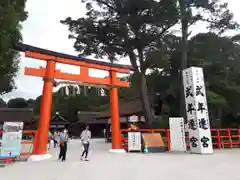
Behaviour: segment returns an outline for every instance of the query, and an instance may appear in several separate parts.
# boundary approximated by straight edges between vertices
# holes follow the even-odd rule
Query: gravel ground
[[[86,179],[91,180],[159,180],[163,179],[168,180],[177,180],[181,179],[188,180],[240,180],[239,165],[240,167],[240,149],[218,150],[212,155],[199,155],[189,154],[171,153],[149,154],[146,155],[142,154],[112,154],[107,151],[110,147],[110,145],[106,145],[103,140],[93,140],[89,156],[90,162],[79,161],[81,148],[79,140],[72,140],[69,144],[67,158],[67,162],[59,162],[57,159],[57,150],[51,150],[50,152],[53,156],[51,159],[39,162],[26,162],[16,163],[0,169],[0,180],[65,180],[67,179],[72,180]]]

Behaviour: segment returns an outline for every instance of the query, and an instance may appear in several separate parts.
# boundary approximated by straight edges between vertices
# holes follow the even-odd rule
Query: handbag
[[[60,137],[60,145],[64,145],[65,140],[64,141],[65,138],[63,137],[65,136],[61,134]]]
[[[66,141],[60,140],[60,145],[64,145],[64,142]]]

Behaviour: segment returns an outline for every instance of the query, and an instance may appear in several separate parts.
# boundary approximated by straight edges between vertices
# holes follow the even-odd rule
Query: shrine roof
[[[58,114],[54,115],[51,119],[50,124],[70,124],[70,122],[65,119],[65,118]]]
[[[134,97],[126,99],[120,99],[119,102],[119,115],[120,117],[124,117],[133,115],[137,115],[143,113],[143,111],[140,97],[136,96],[137,97]],[[95,118],[101,120],[99,119],[110,118],[110,109],[106,109],[108,110],[101,112],[95,116]],[[154,96],[150,94],[148,95],[150,106],[153,107],[154,103]]]
[[[97,122],[95,117],[100,113],[98,112],[82,111],[78,111],[77,115],[78,121],[75,123],[85,123],[87,124],[100,123],[98,120]],[[103,124],[105,122],[106,124],[107,120],[106,123],[104,120]]]
[[[33,109],[29,108],[0,108],[0,123],[7,122],[29,122],[33,120]]]

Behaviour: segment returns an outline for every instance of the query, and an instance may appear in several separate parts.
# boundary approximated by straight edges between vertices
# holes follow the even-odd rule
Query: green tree
[[[237,36],[231,37],[227,37],[219,36],[215,34],[211,33],[201,34],[201,33],[191,39],[189,43],[189,61],[190,65],[202,66],[204,70],[206,84],[208,91],[208,103],[211,110],[212,119],[221,119],[225,121],[224,115],[228,114],[232,114],[236,119],[239,115],[239,104],[237,100],[240,94],[240,84],[238,80],[240,73],[240,64],[239,60],[240,56],[240,46],[238,41]],[[228,118],[227,121],[230,122]]]
[[[35,106],[35,100],[33,99],[28,99],[27,102],[29,108],[33,108],[34,110]]]
[[[70,121],[76,121],[77,116],[76,116],[78,111],[99,111],[103,110],[107,108],[107,106],[103,108],[103,105],[101,108],[100,106],[109,102],[109,98],[108,96],[104,96],[104,97],[98,95],[96,89],[94,88],[93,87],[91,91],[90,88],[86,95],[82,90],[80,94],[77,94],[73,92],[67,96],[64,92],[63,87],[53,94],[52,105],[52,115],[55,115],[57,111],[58,112],[64,117]],[[34,105],[30,102],[31,107],[34,106],[34,111],[35,115],[39,115],[40,114],[40,110],[41,96],[40,96],[38,97],[37,97],[34,103]]]
[[[135,72],[138,88],[140,92],[143,107],[148,124],[151,124],[153,119],[148,99],[147,93],[146,71],[150,65],[147,59],[148,52],[153,50],[163,35],[167,33],[168,29],[177,23],[177,17],[178,13],[175,0],[163,0],[158,2],[154,0],[129,0],[125,1],[115,0],[85,0],[87,12],[85,17],[74,20],[69,17],[62,21],[61,22],[69,27],[70,35],[68,37],[75,40],[74,48],[81,55],[90,55],[95,54],[97,58],[100,58],[106,56],[113,62],[123,57],[128,57]]]
[[[209,0],[178,0],[178,5],[181,24],[182,35],[181,48],[181,67],[180,69],[182,70],[187,68],[187,63],[188,41],[188,37],[191,33],[188,32],[190,26],[197,23],[197,22],[202,21],[206,23],[208,23],[208,27],[209,29],[221,34],[227,30],[231,29],[235,29],[239,26],[238,25],[237,23],[233,21],[233,14],[229,11],[227,3],[222,3],[221,0],[213,0],[215,1]],[[185,116],[185,106],[184,91],[182,83],[182,76],[181,79],[181,98],[180,111],[182,116]]]
[[[27,108],[28,106],[28,102],[23,98],[13,98],[15,99],[11,99],[9,100],[7,106],[8,104],[8,108]]]
[[[207,90],[207,95],[210,119],[211,121],[212,127],[235,127],[240,125],[239,109],[240,109],[238,100],[240,97],[240,82],[238,81],[240,74],[240,53],[239,36],[237,35],[233,37],[226,37],[213,33],[200,33],[188,40],[188,45],[189,43],[187,66],[198,66],[203,68],[205,77],[205,82]],[[179,70],[181,67],[181,63],[179,60],[181,53],[181,37],[170,35],[168,35],[162,38],[161,46],[159,48],[148,55],[148,62],[155,64],[151,69],[150,74],[146,74],[148,92],[160,92],[163,102],[163,110],[161,119],[167,120],[169,116],[179,116],[179,105],[180,101],[179,94],[180,89],[179,84]],[[99,97],[93,89],[86,94],[88,95],[70,96],[63,96],[60,90],[53,95],[52,113],[59,111],[66,119],[75,120],[77,111],[101,111],[109,108],[109,91],[106,97]],[[119,98],[127,98],[136,96],[135,92],[138,87],[137,80],[135,74],[133,74],[128,77],[124,77],[130,81],[130,88],[119,88]],[[36,102],[40,102],[38,97]],[[107,105],[100,106],[100,105],[105,104]],[[166,123],[167,121],[162,122]]]
[[[40,107],[41,99],[42,95],[38,96],[35,100],[34,107],[34,114],[36,115],[40,115]]]
[[[188,40],[188,45],[189,43],[187,66],[198,66],[203,68],[204,72],[206,88],[207,88],[207,94],[210,118],[213,126],[220,126],[221,121],[223,126],[230,126],[233,122],[236,124],[240,124],[238,121],[239,115],[239,104],[237,100],[239,96],[239,81],[240,63],[239,59],[240,53],[239,36],[229,37],[220,36],[220,35],[212,33],[200,33]],[[164,101],[164,106],[170,116],[174,116],[179,115],[179,93],[180,89],[179,82],[178,73],[181,66],[179,59],[181,52],[181,37],[169,35],[163,38],[161,49],[154,53],[153,57],[157,56],[159,59],[169,61],[164,64],[170,64],[161,71],[154,69],[147,79],[149,88],[158,89],[154,91],[160,92]]]
[[[19,54],[18,52],[14,50],[14,44],[22,40],[21,33],[21,25],[20,23],[27,19],[27,12],[23,9],[25,9],[25,6],[26,0],[11,0],[13,1],[5,0],[1,0],[0,11],[0,67],[0,80],[1,84],[0,89],[0,94],[4,94],[10,92],[14,87],[14,78],[18,69],[18,63],[19,65],[18,57],[19,59]]]
[[[0,99],[0,108],[6,108],[7,107],[7,103],[1,98]]]

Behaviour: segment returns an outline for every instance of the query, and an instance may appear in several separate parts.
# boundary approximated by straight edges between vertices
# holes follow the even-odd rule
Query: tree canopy
[[[87,12],[85,17],[74,20],[69,17],[62,21],[61,22],[69,27],[70,33],[69,38],[74,39],[75,41],[74,46],[75,50],[79,52],[80,55],[91,55],[93,54],[100,58],[107,56],[112,63],[122,57],[128,57],[134,70],[138,80],[139,92],[141,95],[143,108],[145,113],[145,117],[150,125],[152,120],[152,115],[147,95],[146,82],[145,74],[148,67],[151,66],[146,60],[149,52],[153,51],[160,40],[167,32],[169,28],[170,28],[178,22],[177,17],[178,13],[175,0],[164,0],[160,1],[150,0],[131,0],[127,1],[111,0],[88,0],[83,1],[86,5]]]
[[[20,23],[27,19],[27,13],[25,10],[25,6],[26,0],[15,0],[11,1],[7,0],[1,0],[0,13],[0,69],[0,84],[1,82],[0,90],[0,94],[4,94],[13,91],[11,90],[15,87],[14,84],[14,78],[18,69],[19,59],[18,61],[19,55],[19,53],[14,50],[14,44],[22,40],[21,31],[21,25]]]
[[[0,108],[6,108],[7,107],[7,103],[2,99],[0,97]]]
[[[188,57],[188,38],[191,33],[189,31],[189,27],[194,24],[200,21],[207,23],[207,28],[216,32],[220,34],[230,29],[236,29],[239,25],[233,21],[233,14],[229,11],[227,3],[224,3],[220,0],[178,0],[179,17],[181,24],[182,37],[181,38],[181,66],[180,70],[186,69],[188,62],[187,63]],[[180,112],[181,116],[185,117],[185,104],[184,91],[182,78],[181,76],[180,81],[181,88],[180,95],[181,102],[180,103]]]
[[[231,37],[222,35],[226,30],[238,28],[238,24],[233,21],[233,16],[227,7],[227,3],[221,4],[221,0],[163,0],[159,1],[151,0],[84,0],[87,11],[86,16],[78,19],[73,19],[69,17],[61,21],[61,23],[68,26],[70,33],[68,37],[75,40],[74,47],[80,56],[95,55],[98,59],[107,56],[112,63],[114,63],[124,57],[129,59],[135,72],[128,77],[130,84],[130,88],[119,88],[119,97],[125,99],[135,96],[139,93],[142,98],[142,102],[146,120],[150,125],[153,118],[147,96],[149,92],[159,92],[163,101],[161,116],[163,121],[172,116],[178,116],[182,113],[179,107],[181,103],[181,85],[179,80],[182,69],[191,66],[198,66],[203,68],[204,72],[210,119],[213,127],[236,127],[240,126],[240,115],[238,97],[240,98],[240,83],[238,80],[240,77],[240,35],[236,35]],[[67,119],[71,121],[76,121],[77,111],[101,111],[109,108],[109,93],[106,91],[106,96],[102,97],[93,89],[87,89],[87,93],[83,93],[79,94],[73,93],[69,96],[63,93],[62,87],[58,92],[53,93],[52,114],[59,112]],[[10,91],[13,86],[12,79],[17,69],[17,65],[10,66],[13,62],[17,62],[17,54],[12,48],[12,43],[22,40],[21,39],[19,28],[19,22],[25,19],[24,5],[25,1],[15,1],[21,4],[17,6],[7,6],[10,12],[19,12],[20,16],[14,16],[14,13],[8,17],[11,21],[18,17],[17,21],[7,28],[9,36],[5,37],[3,33],[0,34],[0,58],[11,59],[11,63],[4,61],[0,61],[6,63],[0,67],[3,68],[13,76],[7,75],[9,81],[6,81],[9,86],[3,86],[4,90],[0,89],[0,93],[4,93]],[[34,108],[35,115],[39,115],[41,96],[33,100],[13,99],[8,102],[8,107],[30,107]],[[189,26],[199,21],[208,22],[209,32],[205,33],[200,33],[190,38]],[[182,36],[175,36],[170,30],[175,24],[181,24]],[[6,40],[15,40],[5,44],[1,41],[3,36]],[[11,49],[9,53],[3,53],[3,48]],[[1,107],[6,106],[5,101],[0,101]],[[8,27],[8,23],[4,21],[5,23],[4,27]],[[12,39],[7,37],[14,34]],[[0,9],[0,15],[4,10]],[[10,67],[15,70],[6,69]],[[23,7],[18,10],[18,6]]]
[[[201,20],[208,23],[210,29],[221,33],[228,29],[234,29],[239,25],[232,21],[233,16],[227,8],[227,3],[223,4],[218,0],[213,1],[207,0],[197,0],[199,1],[189,0],[185,1],[181,0],[163,0],[159,1],[151,0],[85,0],[81,2],[86,4],[87,11],[86,16],[78,19],[73,19],[69,17],[61,21],[61,23],[68,26],[70,33],[69,38],[75,40],[74,46],[75,50],[79,52],[79,55],[95,55],[98,59],[107,56],[112,63],[122,57],[128,57],[135,72],[136,81],[142,102],[146,120],[151,124],[153,118],[148,99],[148,93],[146,77],[146,71],[150,68],[165,68],[170,65],[168,60],[170,52],[168,46],[170,42],[165,42],[171,40],[176,40],[182,44],[178,43],[176,49],[170,49],[174,51],[174,56],[178,57],[182,57],[181,61],[173,63],[181,64],[178,70],[187,68],[188,36],[189,36],[188,29],[191,25]],[[182,26],[182,38],[173,38],[169,30],[179,22]],[[180,107],[184,107],[183,103]],[[179,95],[184,94],[179,92]]]
[[[239,36],[228,37],[213,33],[200,33],[188,40],[189,47],[188,56],[188,66],[197,66],[202,67],[204,71],[209,113],[212,127],[240,127],[240,115],[238,97],[240,98],[240,82],[238,81],[240,74],[240,51]],[[181,66],[179,61],[181,38],[173,35],[167,35],[164,39],[165,50],[161,53],[165,57],[165,68],[159,69],[154,68],[146,75],[148,92],[160,92],[163,102],[163,108],[161,117],[160,127],[167,127],[168,117],[179,116],[179,102],[180,104],[179,93],[180,90],[178,73]],[[109,108],[109,93],[105,92],[107,96],[102,97],[98,95],[94,89],[88,90],[87,94],[82,93],[76,96],[67,96],[63,94],[61,89],[53,95],[52,113],[60,112],[60,114],[70,121],[76,121],[77,119],[76,115],[77,111],[102,111]],[[137,81],[135,75],[133,74],[128,77],[131,85],[130,88],[119,88],[119,97],[126,99],[135,96],[138,89]],[[40,102],[41,96],[34,101],[32,100],[25,101],[31,104],[27,107],[34,107],[36,116],[39,112]]]
[[[23,98],[15,98],[10,100],[9,100],[7,104],[8,106],[8,108],[28,108],[28,101],[27,101]]]
[[[222,36],[212,33],[200,33],[188,40],[189,48],[188,53],[187,66],[195,66],[202,67],[204,71],[205,81],[207,89],[208,103],[211,119],[216,126],[216,119],[227,119],[224,122],[239,118],[239,107],[236,99],[239,95],[239,85],[238,81],[240,69],[239,64],[240,63],[239,58],[240,46],[238,40],[238,35],[233,37]],[[169,57],[168,60],[169,67],[164,68],[162,71],[155,71],[150,74],[148,81],[149,83],[148,88],[158,88],[154,91],[160,91],[164,99],[164,103],[168,106],[167,110],[168,110],[167,114],[171,116],[175,116],[179,114],[179,107],[175,104],[179,104],[180,99],[178,95],[180,88],[178,81],[178,73],[181,66],[179,62],[179,56],[181,49],[178,50],[181,44],[181,37],[172,36],[167,38],[165,43],[167,47],[168,51],[165,51]],[[231,114],[231,118],[225,118]]]

